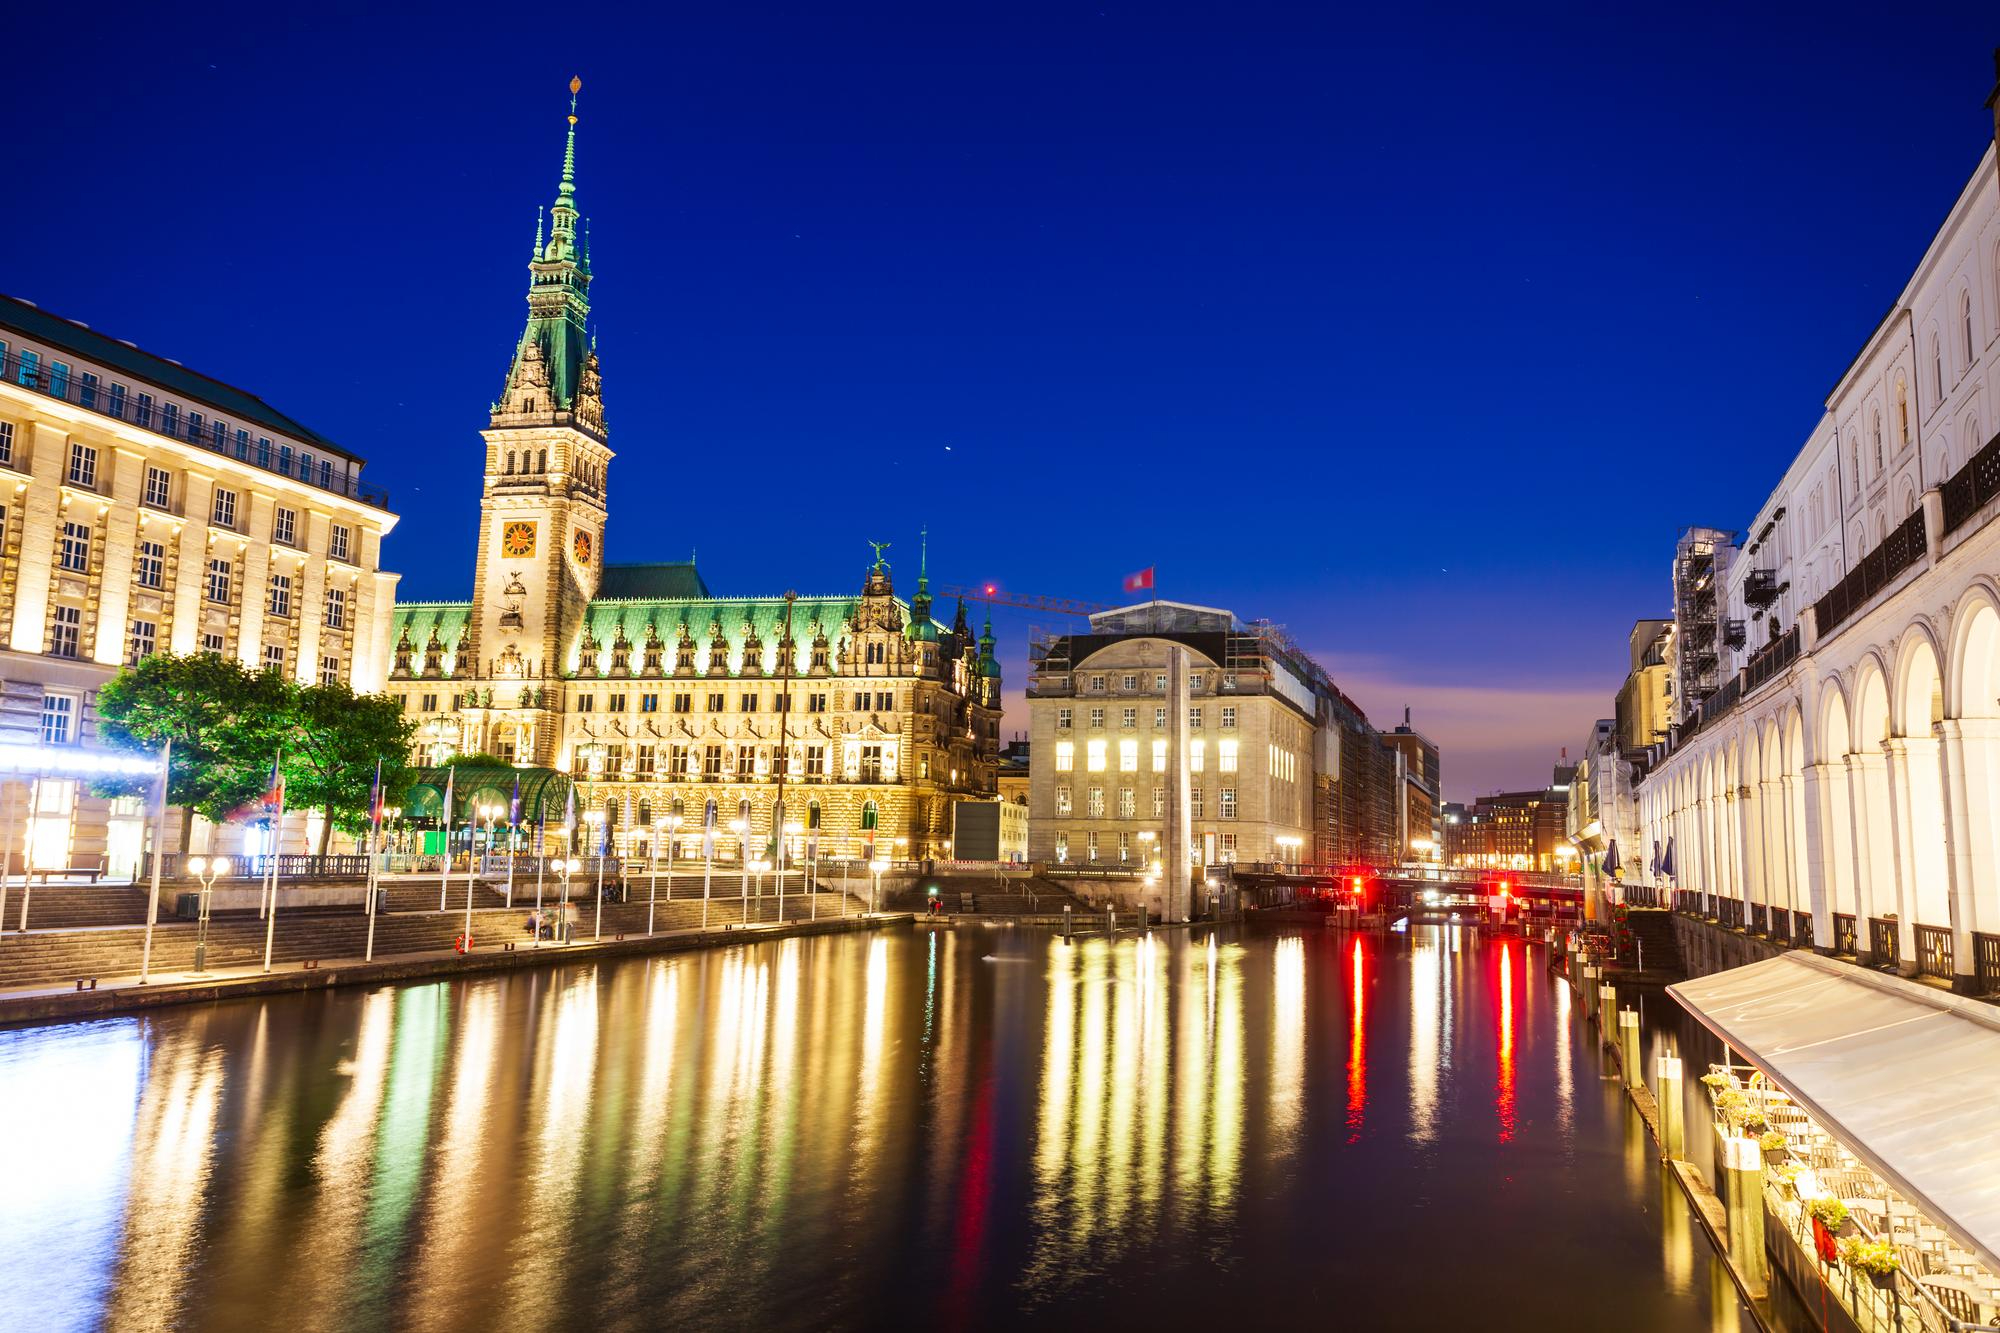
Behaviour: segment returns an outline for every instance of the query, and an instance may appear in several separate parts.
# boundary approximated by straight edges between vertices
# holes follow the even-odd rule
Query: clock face
[[[537,542],[535,524],[531,522],[517,521],[507,523],[503,530],[501,541],[502,550],[505,555],[518,558],[534,556]]]
[[[591,562],[593,551],[593,541],[590,533],[579,529],[575,534],[573,540],[573,548],[576,560],[581,564],[587,565]]]

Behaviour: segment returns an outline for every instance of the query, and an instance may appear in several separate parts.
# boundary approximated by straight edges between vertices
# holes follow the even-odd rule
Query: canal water
[[[341,990],[0,1033],[0,1328],[369,1330],[1127,1326],[1700,1330],[1753,1327],[1539,945],[1423,926],[1406,935],[1173,933],[1071,942],[1022,929],[899,929],[368,990]]]

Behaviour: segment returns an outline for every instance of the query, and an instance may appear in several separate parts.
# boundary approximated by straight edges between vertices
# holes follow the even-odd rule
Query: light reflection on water
[[[1612,1327],[1671,1330],[1735,1326],[1705,1244],[1655,1170],[1539,947],[1430,926],[1404,936],[1160,934],[1067,942],[1028,932],[908,932],[777,941],[702,954],[223,1005],[64,1028],[0,1033],[0,1144],[30,1143],[0,1190],[0,1251],[20,1261],[0,1293],[0,1326],[31,1328],[538,1328],[954,1326],[1145,1319],[1269,1324],[1331,1316],[1356,1327],[1448,1325],[1475,1309],[1482,1328]]]

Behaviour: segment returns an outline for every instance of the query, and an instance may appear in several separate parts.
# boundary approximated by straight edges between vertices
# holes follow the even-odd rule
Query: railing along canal
[[[2000,993],[2000,935],[1978,932],[1974,932],[1972,936],[1974,955],[1974,971],[1979,990],[1984,994]]]
[[[1947,928],[1918,924],[1913,927],[1916,941],[1917,959],[1920,971],[1925,975],[1948,981],[1953,977],[1954,954],[1952,932]]]
[[[1833,918],[1834,950],[1837,954],[1856,955],[1858,950],[1857,917],[1849,913],[1834,913]]]
[[[1899,958],[1895,920],[1880,918],[1869,918],[1870,950],[1878,966],[1887,961],[1893,961]]]

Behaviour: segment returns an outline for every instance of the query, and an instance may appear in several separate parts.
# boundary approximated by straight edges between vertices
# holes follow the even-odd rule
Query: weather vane
[[[886,571],[887,565],[882,553],[890,547],[890,542],[883,542],[869,541],[868,543],[874,550],[875,558],[873,569],[877,573]]]
[[[581,83],[580,76],[573,76],[568,86],[572,95],[570,113],[567,121],[572,125],[577,124],[576,108],[577,96],[580,91]]]

